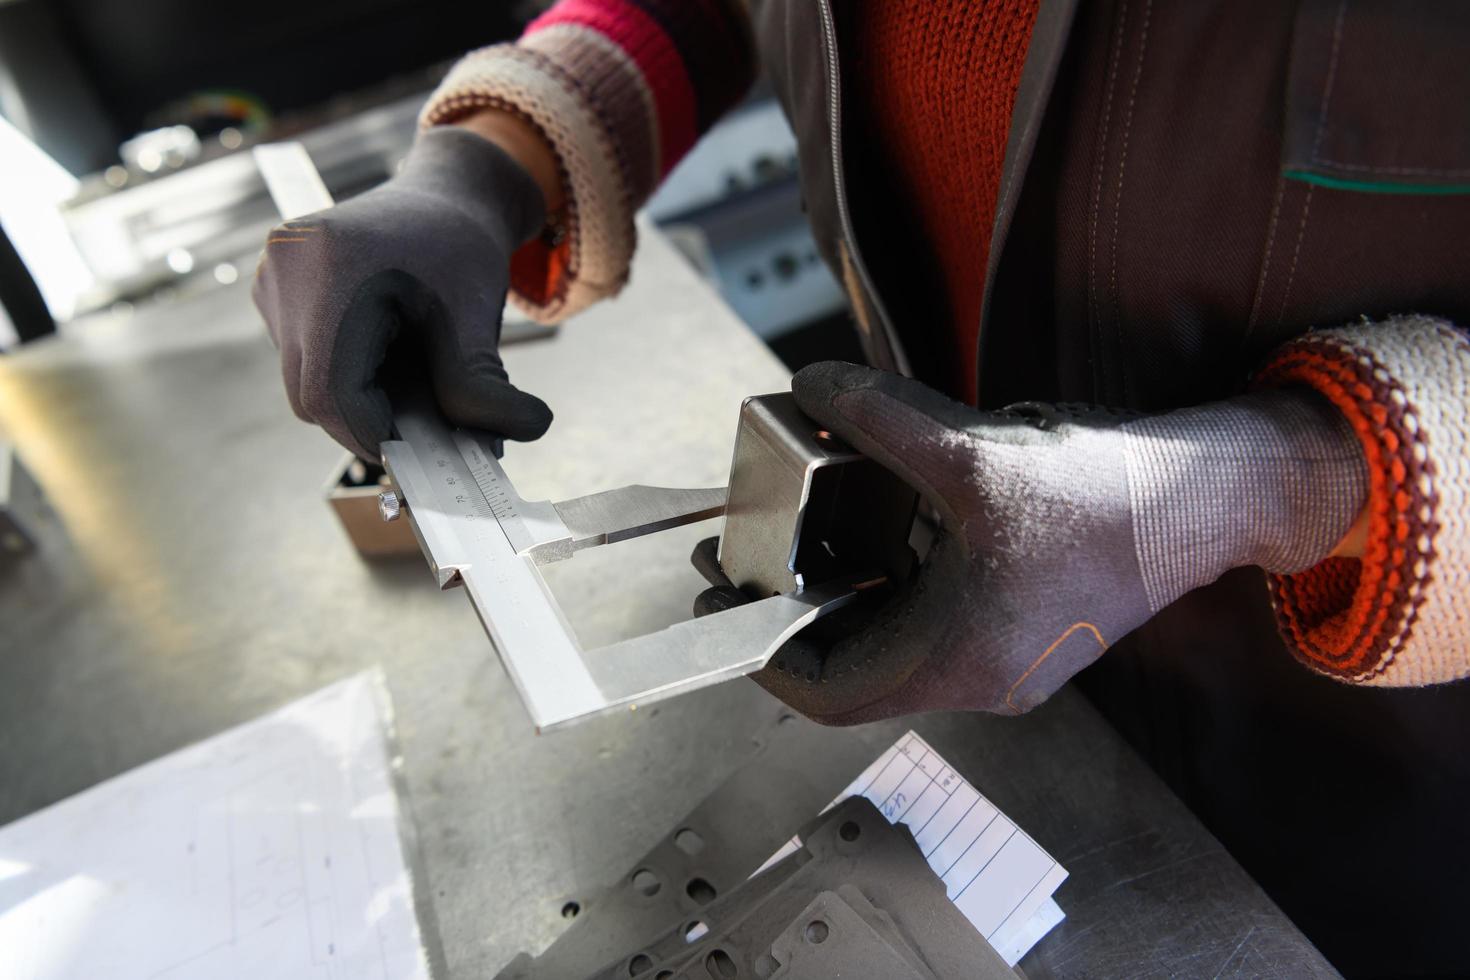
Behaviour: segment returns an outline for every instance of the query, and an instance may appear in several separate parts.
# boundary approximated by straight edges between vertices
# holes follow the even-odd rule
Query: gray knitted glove
[[[1125,415],[1096,409],[1025,405],[1002,412],[977,412],[909,379],[831,361],[802,369],[792,383],[799,405],[811,418],[905,479],[936,506],[943,526],[915,580],[854,632],[828,645],[799,635],[755,678],[781,699],[819,721],[846,724],[922,710],[960,708],[1019,713],[1034,707],[1115,642],[1176,598],[1237,566],[1255,564],[1276,572],[1296,572],[1323,559],[1346,533],[1367,496],[1367,472],[1358,440],[1334,407],[1309,390],[1276,390],[1156,416]],[[701,596],[699,612],[730,604],[726,587]]]
[[[286,391],[297,416],[317,424],[356,454],[375,461],[380,442],[391,437],[392,413],[384,386],[391,374],[398,385],[429,385],[447,419],[519,440],[537,439],[550,425],[551,412],[542,401],[511,386],[498,353],[501,317],[508,286],[509,255],[544,226],[544,204],[537,184],[516,162],[488,141],[463,130],[440,127],[420,136],[398,177],[339,206],[279,226],[271,233],[253,289],[254,299],[281,354]]]

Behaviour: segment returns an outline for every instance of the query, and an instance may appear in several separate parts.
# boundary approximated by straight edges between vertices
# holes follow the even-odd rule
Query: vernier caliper
[[[570,557],[579,548],[604,544],[719,515],[725,511],[726,490],[674,490],[633,486],[554,504],[522,500],[491,450],[492,438],[482,433],[451,429],[430,415],[411,412],[396,416],[399,439],[382,445],[384,463],[441,589],[462,583],[538,729],[546,729],[618,706],[636,706],[759,669],[787,637],[855,593],[846,582],[782,594],[596,650],[583,651],[536,566]]]
[[[431,406],[396,406],[396,439],[382,443],[382,462],[393,485],[381,498],[384,519],[407,518],[441,590],[463,585],[537,729],[546,730],[619,707],[635,707],[759,670],[788,638],[821,616],[851,601],[866,584],[904,574],[912,555],[906,544],[914,510],[914,493],[882,469],[817,429],[787,394],[753,397],[742,405],[729,490],[630,486],[556,503],[522,499],[495,454],[496,436],[448,426]],[[726,516],[718,560],[733,583],[761,599],[597,649],[583,650],[539,571],[539,565],[570,558],[578,551],[722,515]],[[299,143],[258,147],[255,154],[277,205],[288,219],[331,205],[330,197]]]

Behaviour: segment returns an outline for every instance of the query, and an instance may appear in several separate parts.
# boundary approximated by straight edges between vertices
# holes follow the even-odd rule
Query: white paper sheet
[[[4,980],[258,980],[427,980],[429,973],[414,909],[385,740],[387,692],[377,671],[350,678],[250,723],[126,773],[0,830],[0,977]]]
[[[950,899],[1012,966],[1065,915],[1051,897],[1068,872],[964,779],[918,735],[910,730],[838,795],[827,809],[852,796],[865,796],[892,822],[908,826],[936,874],[946,883]],[[759,869],[763,870],[801,847],[799,837],[794,837]]]

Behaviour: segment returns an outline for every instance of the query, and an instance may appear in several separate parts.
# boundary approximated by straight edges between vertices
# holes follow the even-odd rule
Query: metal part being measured
[[[572,557],[576,551],[718,516],[724,511],[725,489],[674,489],[632,486],[558,503],[522,500],[494,454],[492,436],[448,427],[431,409],[401,411],[395,418],[399,439],[383,443],[383,463],[403,502],[411,526],[441,589],[463,584],[537,728],[544,730],[621,706],[633,707],[746,674],[762,667],[784,641],[814,619],[850,600],[854,594],[848,582],[839,579],[817,588],[772,597],[592,651],[583,651],[536,566]]]
[[[736,586],[755,596],[786,593],[850,572],[862,572],[897,582],[906,579],[914,558],[908,545],[918,494],[888,470],[824,432],[800,411],[791,393],[750,397],[742,404],[731,470],[729,503],[718,556],[721,569]]]

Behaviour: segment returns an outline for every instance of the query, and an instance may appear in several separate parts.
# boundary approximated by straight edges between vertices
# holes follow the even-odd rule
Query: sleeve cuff
[[[1308,385],[1326,397],[1343,413],[1361,442],[1369,467],[1369,541],[1362,559],[1330,558],[1298,574],[1270,576],[1272,595],[1283,637],[1295,656],[1313,669],[1348,682],[1395,687],[1442,683],[1470,676],[1470,438],[1465,411],[1470,401],[1470,340],[1450,323],[1429,317],[1408,316],[1311,333],[1279,349],[1255,381],[1258,386]]]
[[[420,114],[421,128],[452,123],[482,108],[492,107],[515,113],[538,128],[557,156],[568,200],[563,233],[554,241],[535,239],[516,252],[511,263],[511,299],[531,317],[541,323],[562,319],[620,291],[625,283],[636,243],[632,165],[624,156],[612,123],[588,96],[586,83],[536,49],[504,43],[471,53],[453,67]]]

